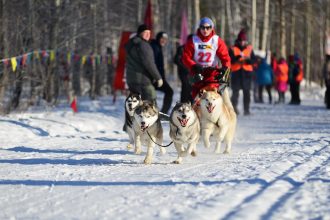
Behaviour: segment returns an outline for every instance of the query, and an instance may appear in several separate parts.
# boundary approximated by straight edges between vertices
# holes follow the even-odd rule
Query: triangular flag
[[[181,25],[180,42],[181,45],[185,44],[188,36],[188,24],[186,12],[184,9],[182,12]]]
[[[15,71],[16,71],[17,63],[16,57],[12,57],[11,60],[12,70]]]
[[[152,33],[153,22],[152,19],[152,5],[151,0],[148,0],[148,1],[145,13],[144,20],[144,24],[147,25],[148,29],[149,27],[151,31],[151,37],[153,36]]]
[[[70,106],[75,114],[76,113],[78,112],[77,105],[77,98],[78,97],[74,96],[72,101],[70,105]]]
[[[50,55],[50,60],[51,62],[55,60],[55,51],[53,50],[51,50]]]
[[[86,62],[86,56],[84,55],[81,60],[82,64],[84,65]]]

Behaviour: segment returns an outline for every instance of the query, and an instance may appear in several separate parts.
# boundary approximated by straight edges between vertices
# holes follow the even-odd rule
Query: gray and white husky
[[[127,132],[129,137],[129,143],[127,146],[128,150],[129,149],[133,148],[134,143],[134,139],[135,133],[133,127],[133,122],[134,118],[133,117],[135,110],[138,106],[142,105],[142,102],[141,95],[136,93],[130,93],[127,97],[125,101],[125,121],[123,130]]]
[[[191,103],[177,103],[173,109],[170,116],[170,136],[174,144],[178,154],[177,159],[172,162],[178,164],[182,163],[182,157],[189,155],[196,156],[196,146],[199,140],[200,136],[200,123],[196,113],[193,109]],[[184,147],[184,144],[187,144],[187,148]]]
[[[147,146],[147,154],[144,160],[144,164],[152,164],[153,149],[156,144],[162,145],[163,141],[163,131],[161,123],[159,117],[159,111],[157,107],[154,102],[147,101],[143,101],[143,104],[137,107],[134,113],[134,117],[133,124],[135,135],[135,153],[140,155],[141,151],[141,146],[142,144]],[[160,150],[163,155],[166,151],[165,148],[161,147],[160,146]]]

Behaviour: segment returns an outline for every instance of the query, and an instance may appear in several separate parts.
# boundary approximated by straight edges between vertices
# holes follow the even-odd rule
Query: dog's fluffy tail
[[[228,88],[226,88],[223,93],[222,95],[224,103],[230,110],[234,110],[232,103],[230,99]]]

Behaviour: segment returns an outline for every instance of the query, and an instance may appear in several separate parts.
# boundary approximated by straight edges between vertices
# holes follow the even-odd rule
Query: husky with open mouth
[[[162,145],[163,141],[163,131],[161,123],[159,117],[159,111],[154,102],[147,101],[143,101],[143,104],[137,107],[134,113],[134,118],[133,123],[135,135],[135,153],[140,155],[141,151],[141,146],[142,144],[147,146],[147,154],[144,160],[144,164],[151,164],[153,155],[153,149],[156,144]],[[164,147],[160,147],[161,152],[163,155],[166,151]]]
[[[173,109],[170,116],[170,136],[174,144],[178,154],[177,159],[172,162],[178,164],[182,163],[182,157],[189,155],[196,156],[196,146],[199,140],[200,134],[200,124],[197,115],[193,109],[190,103],[177,103]],[[187,144],[187,148],[184,147],[184,144]]]
[[[201,124],[202,136],[205,148],[210,148],[210,138],[212,133],[216,140],[215,153],[220,153],[221,143],[224,140],[226,143],[226,148],[224,153],[230,153],[233,139],[235,132],[237,120],[236,114],[230,100],[228,90],[226,88],[221,96],[216,90],[210,91],[202,91],[200,102],[200,107],[201,119],[200,117]]]
[[[133,127],[133,122],[134,118],[133,117],[135,110],[138,106],[142,105],[142,102],[141,95],[136,93],[130,93],[127,97],[125,101],[125,121],[123,130],[127,132],[129,137],[129,143],[127,146],[128,149],[132,149],[134,144],[134,138],[135,134]]]

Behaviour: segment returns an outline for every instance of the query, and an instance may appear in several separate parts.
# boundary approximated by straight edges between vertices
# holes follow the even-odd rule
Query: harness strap
[[[173,142],[173,141],[166,145],[162,145],[155,142],[152,138],[148,131],[147,132],[147,133],[149,137],[152,141],[152,142],[161,147],[169,147]]]

